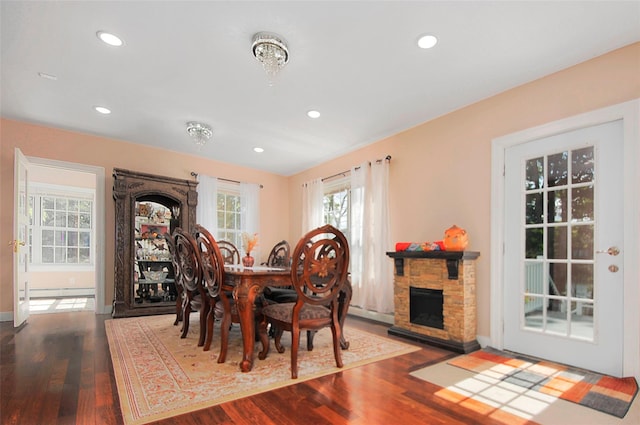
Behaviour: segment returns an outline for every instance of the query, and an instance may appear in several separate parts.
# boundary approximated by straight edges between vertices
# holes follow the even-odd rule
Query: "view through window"
[[[324,223],[332,225],[344,233],[348,240],[350,237],[350,221],[351,215],[350,206],[350,181],[349,177],[342,177],[342,178],[334,180],[329,183],[325,183],[323,202],[324,218]]]
[[[29,247],[31,264],[54,265],[66,264],[88,265],[93,264],[92,242],[94,229],[93,212],[93,199],[86,196],[63,194],[49,194],[36,191],[35,195],[30,196],[29,206],[30,222]]]
[[[235,188],[230,185],[220,185],[217,196],[217,239],[232,242],[240,251],[242,248],[242,237],[241,208],[242,204],[239,189]]]

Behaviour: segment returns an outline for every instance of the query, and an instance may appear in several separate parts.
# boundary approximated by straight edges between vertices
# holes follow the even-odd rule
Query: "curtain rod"
[[[321,179],[323,182],[332,178],[340,176],[344,176],[347,174],[345,173],[350,173],[350,169],[345,171],[341,172]],[[383,160],[389,161],[392,159],[391,155],[387,155]],[[379,159],[374,162],[378,163],[382,163],[383,159]],[[356,170],[360,168],[361,167],[355,167]],[[371,162],[368,163],[371,164]]]
[[[216,177],[217,180],[223,181],[240,184],[242,182],[235,180],[233,180],[224,178]],[[197,179],[198,175],[198,173],[194,172],[190,172],[191,176]],[[263,188],[263,186],[261,183],[258,187]]]

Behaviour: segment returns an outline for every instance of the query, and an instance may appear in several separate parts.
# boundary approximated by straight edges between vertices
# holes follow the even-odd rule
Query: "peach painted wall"
[[[110,306],[114,292],[113,282],[114,258],[114,202],[112,196],[112,171],[114,167],[184,179],[191,179],[191,171],[239,181],[259,183],[263,185],[261,192],[260,243],[262,248],[261,253],[265,260],[272,245],[284,238],[289,239],[289,200],[286,177],[189,155],[111,139],[4,119],[0,123],[0,214],[0,241],[12,240],[13,214],[13,178],[14,148],[19,148],[28,156],[76,163],[105,168],[105,195],[106,215],[105,232],[106,250],[105,279],[105,303]],[[13,312],[12,253],[4,242],[0,254],[0,314]],[[148,161],[143,158],[163,158],[171,158],[164,163],[172,165],[159,171],[157,161]]]
[[[289,183],[291,198],[291,221],[290,234],[300,237],[301,187],[303,182],[332,175],[351,168],[365,161],[392,156],[390,171],[390,208],[392,241],[422,242],[442,239],[444,230],[454,224],[467,229],[470,240],[469,250],[480,252],[477,268],[478,335],[489,337],[490,333],[490,239],[491,143],[494,138],[568,117],[640,97],[640,43],[636,43],[468,106],[291,177]]]

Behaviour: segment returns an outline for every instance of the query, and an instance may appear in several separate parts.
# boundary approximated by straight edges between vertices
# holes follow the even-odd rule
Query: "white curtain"
[[[322,179],[316,179],[303,184],[302,193],[302,235],[324,224],[324,219],[323,214],[324,210],[323,205],[324,191]]]
[[[204,175],[198,175],[198,180],[199,182],[197,186],[198,200],[196,208],[196,223],[202,226],[214,235],[217,235],[217,203],[218,179],[215,177]]]
[[[352,305],[381,313],[390,313],[394,311],[393,276],[393,263],[386,257],[386,252],[392,250],[389,231],[388,180],[389,161],[373,161],[371,165],[367,162],[358,167],[351,170],[351,238],[350,243],[351,265],[351,279],[353,290]]]
[[[241,215],[241,231],[252,235],[256,233],[260,236],[260,188],[259,184],[251,183],[240,183]],[[259,243],[252,252],[252,256],[259,262],[260,256],[260,238],[258,238]],[[245,252],[240,255],[244,256]]]

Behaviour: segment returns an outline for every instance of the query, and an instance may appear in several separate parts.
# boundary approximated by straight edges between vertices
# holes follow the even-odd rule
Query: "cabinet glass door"
[[[136,306],[149,306],[164,303],[174,304],[177,296],[171,257],[165,238],[172,231],[171,227],[172,213],[170,208],[158,202],[140,200],[135,203],[134,244],[134,256],[133,297]]]

